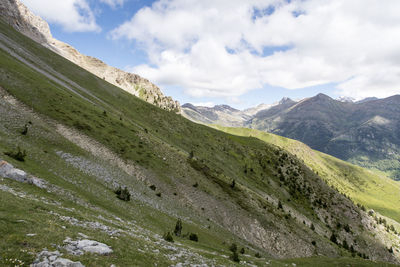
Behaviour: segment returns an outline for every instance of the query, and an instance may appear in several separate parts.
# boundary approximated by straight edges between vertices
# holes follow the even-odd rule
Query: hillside
[[[88,266],[148,266],[156,264],[163,266],[216,265],[233,266],[233,253],[228,249],[237,243],[241,266],[329,265],[376,266],[377,262],[400,263],[398,225],[379,223],[360,207],[328,185],[296,156],[278,147],[254,138],[234,136],[190,121],[177,114],[156,107],[99,78],[16,31],[4,22],[0,22],[0,177],[0,236],[1,265],[24,261],[20,265],[63,262],[65,267],[70,260]],[[182,228],[177,237],[173,233],[180,218]]]
[[[306,145],[298,141],[257,130],[245,128],[234,128],[218,126],[211,126],[228,133],[243,136],[249,136],[259,138],[267,143],[276,145],[288,151],[300,159],[330,185],[348,196],[356,202],[364,206],[368,209],[372,209],[399,222],[400,220],[400,197],[398,193],[400,190],[400,183],[393,181],[387,177],[387,175],[381,172],[368,170],[348,163],[318,151],[312,149]]]
[[[62,56],[86,70],[114,85],[144,100],[161,108],[179,113],[180,111],[180,105],[178,101],[174,101],[171,97],[166,97],[159,88],[148,80],[136,74],[126,72],[114,67],[108,65],[96,58],[88,56],[82,54],[70,45],[56,39],[52,35],[49,26],[46,21],[32,13],[20,0],[6,0],[0,2],[0,12],[4,20],[20,32],[29,37],[33,40]]]

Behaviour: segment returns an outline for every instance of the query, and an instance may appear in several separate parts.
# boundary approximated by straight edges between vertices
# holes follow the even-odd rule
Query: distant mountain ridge
[[[71,46],[54,38],[51,33],[48,23],[38,16],[34,14],[22,3],[18,0],[5,0],[0,2],[0,9],[3,19],[10,25],[25,35],[90,72],[112,84],[142,99],[163,109],[174,111],[180,114],[180,106],[179,102],[174,100],[170,97],[165,96],[158,87],[146,79],[136,74],[126,72],[114,67],[109,66],[100,60],[96,58],[84,55]]]
[[[357,102],[350,101],[336,100],[324,94],[319,94],[313,97],[303,99],[297,102],[287,98],[282,99],[279,103],[260,110],[251,116],[243,117],[232,123],[227,120],[220,120],[225,115],[218,113],[218,120],[213,120],[212,116],[200,112],[207,120],[197,117],[191,119],[199,122],[211,124],[219,124],[224,126],[252,128],[277,134],[286,137],[298,140],[308,145],[312,148],[364,167],[375,168],[389,172],[395,180],[400,178],[400,94],[383,99],[369,98]],[[183,115],[190,118],[191,114],[184,109]],[[212,107],[207,111],[211,114],[217,113]],[[234,114],[244,114],[241,110]]]

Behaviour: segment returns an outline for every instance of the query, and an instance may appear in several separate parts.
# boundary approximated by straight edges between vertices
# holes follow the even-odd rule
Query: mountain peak
[[[293,100],[288,97],[284,97],[279,101],[279,105],[283,105],[283,104],[295,102]]]
[[[240,111],[228,105],[224,104],[219,104],[221,105],[215,105],[213,108],[213,109],[221,111],[228,110],[233,112],[238,111]]]

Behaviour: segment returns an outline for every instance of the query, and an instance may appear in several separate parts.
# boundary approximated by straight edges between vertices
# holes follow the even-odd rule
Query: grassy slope
[[[257,130],[245,128],[235,128],[216,126],[211,126],[218,129],[235,135],[256,137],[268,143],[277,145],[297,156],[304,161],[306,165],[313,169],[316,172],[329,184],[333,186],[343,193],[349,196],[354,200],[370,209],[373,209],[388,217],[400,222],[400,183],[392,180],[382,172],[369,170],[353,165],[333,157],[318,151],[312,150],[306,145],[298,141]]]
[[[0,133],[1,137],[0,150],[5,151],[15,149],[16,144],[29,151],[25,164],[8,159],[13,164],[70,192],[96,208],[86,208],[60,195],[2,179],[2,184],[24,192],[36,199],[44,198],[60,202],[59,208],[49,204],[1,192],[0,229],[4,238],[1,244],[4,258],[18,257],[30,261],[33,256],[27,252],[36,252],[49,245],[50,241],[59,244],[67,236],[75,237],[82,228],[72,227],[66,231],[61,227],[62,223],[56,217],[48,215],[50,210],[85,220],[95,220],[99,214],[106,218],[120,217],[127,221],[133,221],[155,234],[161,234],[172,228],[178,215],[185,218],[185,229],[198,233],[201,239],[198,244],[183,239],[179,241],[183,246],[200,251],[203,256],[217,258],[219,264],[230,264],[224,257],[213,257],[210,253],[228,254],[226,242],[234,241],[252,247],[251,245],[216,224],[209,222],[210,229],[204,227],[206,215],[201,215],[200,205],[207,208],[207,203],[194,203],[195,210],[191,212],[191,207],[182,207],[185,199],[179,190],[186,186],[191,187],[195,182],[199,182],[199,190],[213,196],[226,206],[232,202],[253,216],[258,216],[268,224],[268,217],[283,218],[284,214],[274,210],[270,203],[257,199],[272,212],[266,215],[256,214],[262,209],[252,204],[260,191],[270,194],[286,203],[287,193],[278,188],[272,165],[263,170],[258,161],[262,158],[269,158],[273,165],[278,159],[275,155],[277,149],[256,139],[230,135],[195,124],[175,114],[163,111],[138,99],[90,74],[0,23],[0,30],[41,60],[67,77],[64,81],[71,84],[68,78],[91,91],[89,95],[78,87],[73,87],[78,94],[73,93],[23,64],[0,49],[0,85],[37,112],[83,132],[107,147],[124,159],[135,162],[149,171],[148,177],[157,177],[147,182],[155,181],[162,192],[162,198],[155,197],[153,192],[133,179],[125,178],[125,184],[132,190],[137,190],[146,200],[123,203],[116,199],[109,185],[69,165],[58,156],[57,151],[67,152],[81,158],[89,158],[95,162],[92,156],[54,132],[53,126],[15,110],[11,113],[21,116],[8,121]],[[102,265],[113,263],[123,266],[136,263],[147,264],[155,261],[166,265],[172,262],[165,257],[169,252],[163,251],[159,254],[138,252],[138,248],[148,245],[143,239],[124,236],[114,241],[101,232],[86,229],[86,233],[94,239],[110,244],[116,250],[112,257],[98,257],[90,255],[78,258],[84,263],[97,262]],[[331,246],[328,240],[318,237],[306,228],[290,220],[280,222],[285,227],[306,234],[305,239],[315,238],[327,247]],[[313,218],[312,208],[305,198],[300,195],[289,204]],[[190,167],[186,160],[190,151],[194,151],[195,157],[209,168],[204,175]],[[28,120],[32,120],[34,125],[29,135],[22,138],[18,131]],[[237,182],[239,192],[228,189],[233,177]],[[27,240],[26,231],[39,232],[38,236]],[[318,189],[319,183],[314,176],[303,169]],[[176,214],[169,214],[156,208],[164,206]],[[79,94],[89,98],[93,105],[82,99]],[[254,171],[246,175],[243,171],[245,167]],[[318,258],[305,260],[317,263],[322,260]],[[263,260],[251,258],[253,262],[262,264]],[[197,194],[193,188],[186,197]],[[18,224],[22,218],[28,225]],[[361,266],[365,261],[354,259]],[[156,204],[146,206],[145,201]],[[74,210],[65,210],[60,207],[68,207]],[[32,64],[42,64],[32,59]],[[343,256],[349,254],[342,250]],[[266,176],[272,183],[265,181]],[[174,197],[174,189],[178,196]]]

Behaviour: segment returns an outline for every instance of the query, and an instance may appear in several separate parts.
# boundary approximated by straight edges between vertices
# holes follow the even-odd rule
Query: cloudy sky
[[[325,93],[333,97],[344,96],[360,99],[371,96],[384,97],[400,93],[400,11],[400,0],[394,0],[226,0],[162,0],[154,1],[132,0],[22,0],[30,9],[48,21],[54,37],[70,44],[85,54],[97,57],[113,66],[139,74],[155,83],[167,94],[183,103],[188,102],[207,105],[226,103],[238,108],[244,108],[262,103],[272,103],[286,96],[297,99],[312,96],[320,92]]]

